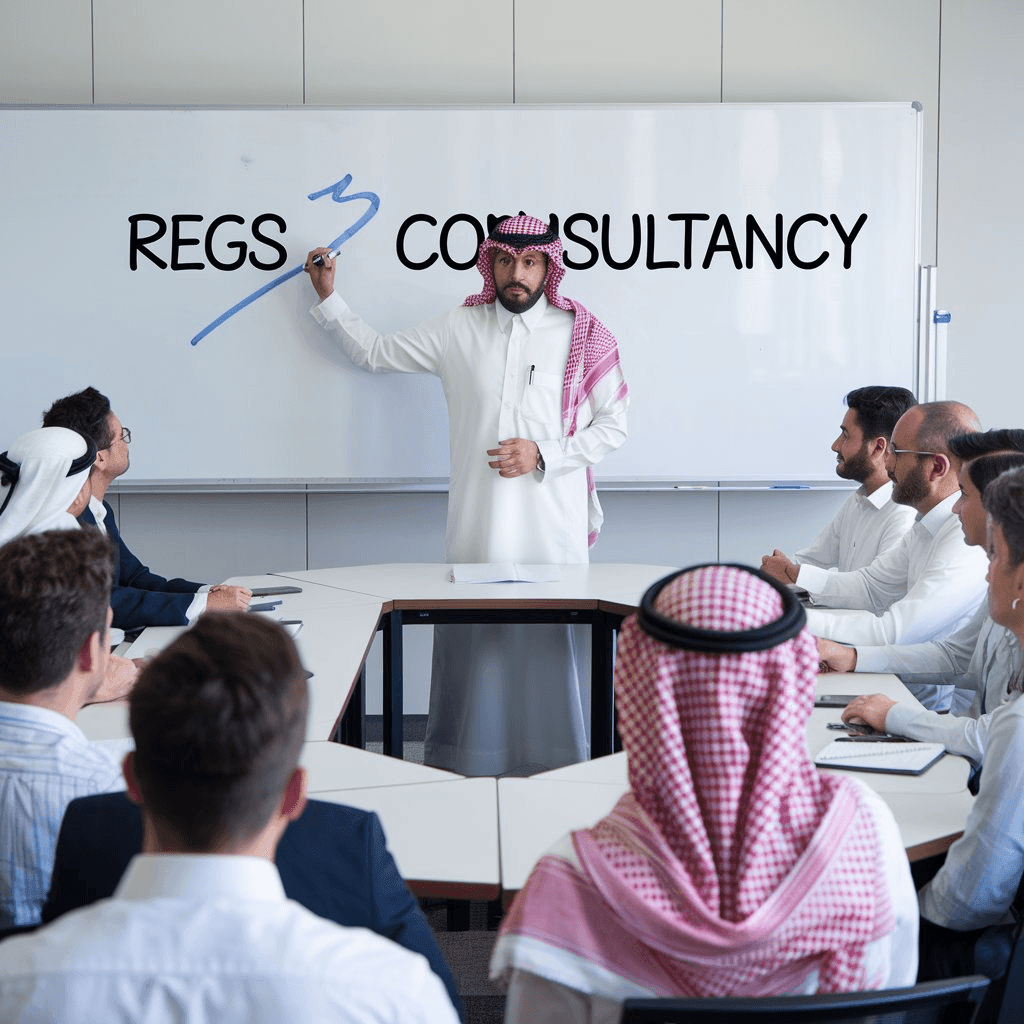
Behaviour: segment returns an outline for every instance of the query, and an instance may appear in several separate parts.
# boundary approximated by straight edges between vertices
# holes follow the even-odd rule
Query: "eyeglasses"
[[[912,454],[920,456],[935,456],[941,454],[936,452],[899,449],[894,448],[891,445],[887,445],[887,453],[897,456],[904,454]]]
[[[130,444],[132,437],[130,429],[126,427],[122,426],[120,439],[124,441],[125,444]],[[117,438],[115,437],[107,447],[109,448]]]

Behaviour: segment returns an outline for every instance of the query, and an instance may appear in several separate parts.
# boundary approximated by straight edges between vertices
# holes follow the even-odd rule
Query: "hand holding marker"
[[[322,266],[324,262],[324,254],[318,254],[317,256],[313,257],[312,262],[314,266]],[[340,253],[340,247],[332,250],[326,254],[332,260],[337,258]]]

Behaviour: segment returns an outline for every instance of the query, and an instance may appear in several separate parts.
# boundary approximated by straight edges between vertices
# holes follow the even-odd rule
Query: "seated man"
[[[109,399],[94,388],[89,388],[56,401],[44,415],[44,426],[60,426],[76,430],[95,443],[97,454],[91,475],[92,495],[88,508],[80,515],[80,523],[97,526],[111,537],[116,546],[114,585],[111,601],[114,627],[125,630],[137,630],[150,625],[184,625],[193,621],[205,610],[245,609],[252,594],[245,588],[221,585],[208,587],[180,578],[168,580],[150,571],[127,547],[120,535],[110,505],[104,500],[111,483],[128,469],[130,434],[111,409]]]
[[[57,529],[78,529],[77,518],[87,506],[91,496],[91,466],[96,456],[96,449],[84,436],[74,430],[54,427],[34,430],[19,437],[0,456],[0,545],[20,537]]]
[[[868,567],[852,572],[831,572],[812,566],[801,567],[799,581],[814,599],[836,611],[816,607],[808,611],[808,627],[817,636],[855,644],[916,643],[942,636],[956,629],[971,617],[984,595],[985,558],[982,552],[964,545],[959,523],[952,510],[958,496],[960,461],[949,451],[949,439],[956,434],[979,429],[976,416],[970,409],[956,402],[937,402],[914,406],[898,420],[887,455],[888,472],[894,483],[893,500],[916,509],[919,519],[897,547],[877,557]]]
[[[80,530],[77,517],[86,509],[91,495],[91,469],[96,457],[96,446],[79,432],[62,427],[44,427],[29,432],[16,439],[0,457],[0,546],[20,537],[52,530]],[[136,676],[136,663],[112,654],[108,660],[103,684],[90,699],[89,703],[116,700],[126,695]],[[111,637],[111,645],[120,641]]]
[[[991,713],[1007,699],[1009,686],[1021,670],[1021,651],[1012,632],[992,622],[984,601],[970,621],[948,637],[922,644],[855,648],[819,639],[819,658],[832,671],[892,672],[898,674],[914,694],[955,686],[951,714],[939,714],[873,694],[858,697],[843,714],[847,719],[859,719],[879,729],[892,731],[915,739],[942,742],[951,751],[981,762]],[[1004,452],[1001,445],[996,453],[966,460],[961,468],[962,494],[955,508],[961,520],[966,543],[984,548],[987,528],[982,496],[989,483],[1007,470],[1024,466],[1024,452]],[[1018,434],[1024,449],[1024,431],[991,431],[952,439],[951,447],[966,457],[987,443],[997,444],[1004,435]]]
[[[757,572],[734,566],[702,566],[672,575],[652,587],[621,633],[614,682],[621,733],[628,760],[630,790],[598,825],[565,837],[539,861],[502,925],[491,963],[492,976],[511,978],[505,1021],[618,1021],[618,1004],[630,997],[758,995],[849,991],[912,985],[916,972],[917,908],[908,864],[893,814],[875,793],[851,777],[821,772],[811,763],[804,738],[817,676],[817,653],[798,601],[784,586]]]
[[[869,386],[852,390],[845,398],[848,409],[841,424],[839,435],[831,446],[837,457],[836,473],[840,478],[858,481],[861,485],[843,504],[835,516],[812,544],[796,552],[792,561],[778,549],[762,559],[761,569],[780,582],[799,584],[799,570],[804,564],[846,572],[866,567],[879,555],[897,546],[913,524],[914,510],[909,506],[891,501],[893,485],[886,470],[886,453],[895,423],[907,410],[917,404],[913,393],[902,387]]]
[[[117,753],[109,744],[90,743],[74,722],[75,715],[95,695],[104,680],[107,661],[112,554],[108,540],[92,530],[50,531],[19,538],[0,549],[0,737],[0,926],[37,923],[49,883],[58,829],[66,806],[74,797],[122,789]]]
[[[919,980],[975,973],[975,942],[984,928],[1010,921],[1010,910],[1024,871],[1024,789],[1019,782],[1024,761],[1024,702],[1018,698],[1022,680],[1019,675],[1011,683],[1012,698],[992,711],[980,787],[961,836],[949,849],[943,865],[919,893],[921,916],[921,960]],[[987,487],[983,501],[989,516],[988,608],[992,621],[1012,631],[1018,642],[1024,641],[1024,469],[1005,472]],[[986,964],[986,972],[999,970],[1000,964]]]
[[[6,1020],[205,1020],[222,1022],[403,1021],[458,1021],[450,1000],[425,959],[366,930],[342,927],[287,899],[272,858],[288,823],[299,817],[305,804],[305,771],[297,766],[306,727],[308,688],[294,645],[280,625],[260,617],[230,613],[207,616],[144,667],[130,698],[130,723],[136,746],[122,764],[130,795],[143,807],[143,853],[133,859],[114,896],[0,945],[0,998]]]

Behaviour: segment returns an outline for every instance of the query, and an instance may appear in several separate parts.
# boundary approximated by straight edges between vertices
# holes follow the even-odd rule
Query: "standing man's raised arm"
[[[421,325],[386,335],[380,334],[354,313],[334,290],[336,260],[330,258],[329,250],[322,247],[310,251],[304,267],[321,302],[310,310],[316,321],[331,329],[331,336],[354,365],[371,372],[439,373],[447,338],[447,326],[450,314],[445,314]],[[322,255],[322,265],[313,264],[313,258]]]

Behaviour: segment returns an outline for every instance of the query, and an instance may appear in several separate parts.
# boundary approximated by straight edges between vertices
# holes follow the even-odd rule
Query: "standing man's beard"
[[[498,292],[498,297],[502,305],[510,312],[514,314],[520,314],[530,309],[536,304],[544,290],[543,284],[531,293],[525,285],[515,282],[511,282]],[[514,289],[518,289],[512,297],[508,293]]]

